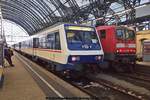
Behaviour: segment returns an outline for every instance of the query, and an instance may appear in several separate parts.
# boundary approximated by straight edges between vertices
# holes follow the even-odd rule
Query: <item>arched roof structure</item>
[[[140,2],[142,0],[0,0],[0,5],[2,13],[3,18],[14,22],[18,24],[24,28],[28,33],[30,35],[32,35],[41,30],[58,22],[75,22],[79,23],[80,22],[88,19],[91,14],[96,18],[103,17],[105,17],[106,13],[109,11],[113,14],[113,10],[109,10],[112,3],[117,2],[126,7],[123,8],[132,7],[136,4]]]

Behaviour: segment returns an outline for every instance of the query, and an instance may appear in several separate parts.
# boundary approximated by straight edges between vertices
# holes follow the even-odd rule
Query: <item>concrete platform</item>
[[[150,62],[135,62],[138,64],[143,65],[150,66]]]
[[[4,73],[5,77],[4,84],[2,89],[0,89],[0,100],[41,100],[46,100],[46,97],[59,97],[63,98],[68,97],[85,97],[89,98],[90,96],[85,93],[81,91],[75,87],[64,81],[58,77],[41,67],[35,63],[17,53],[16,52],[13,58],[13,64],[16,66],[12,67],[8,65],[10,64],[5,64]]]
[[[4,88],[0,89],[0,100],[35,100],[36,97],[36,100],[45,100],[45,95],[42,90],[41,90],[37,84],[30,75],[25,69],[23,63],[21,63],[14,55],[13,60],[13,64],[14,62],[15,67],[11,67],[7,65],[9,64],[5,64],[6,68],[5,66],[4,73],[5,77],[3,87]]]
[[[84,92],[68,83],[57,76],[49,71],[43,68],[47,66],[45,65],[39,66],[39,65],[34,62],[33,62],[29,59],[28,59],[21,55],[17,53],[15,53],[16,57],[27,66],[25,67],[35,80],[41,88],[47,97],[54,97],[59,98],[57,97],[63,98],[67,97],[71,98],[73,97],[86,98],[90,98],[90,96]]]

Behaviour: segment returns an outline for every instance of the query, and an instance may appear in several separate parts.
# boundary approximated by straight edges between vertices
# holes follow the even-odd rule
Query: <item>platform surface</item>
[[[150,66],[150,62],[135,62],[138,64],[143,65]]]
[[[12,67],[7,64],[4,66],[6,66],[4,70],[5,80],[4,79],[4,84],[2,89],[0,89],[0,100],[35,100],[36,97],[36,100],[45,100],[45,95],[41,89],[39,88],[37,84],[27,71],[25,69],[23,64],[14,56],[13,58],[13,62],[15,66],[16,67]]]
[[[16,66],[12,67],[8,65],[10,64],[5,64],[4,73],[5,76],[4,85],[2,89],[0,89],[0,100],[46,100],[46,97],[52,97],[56,98],[61,97],[61,98],[70,97],[84,97],[89,98],[89,95],[88,95],[77,88],[64,81],[47,70],[44,69],[44,67],[40,66],[28,59],[15,52],[15,54],[13,58],[13,64]]]

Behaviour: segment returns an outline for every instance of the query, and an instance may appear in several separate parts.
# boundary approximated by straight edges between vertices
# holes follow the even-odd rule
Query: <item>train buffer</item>
[[[3,88],[0,89],[0,100],[35,100],[36,97],[36,100],[47,100],[47,98],[54,98],[75,97],[89,97],[89,96],[78,89],[72,86],[64,81],[41,67],[40,68],[37,64],[32,62],[26,58],[17,53],[15,53],[15,54],[12,58],[13,64],[16,66],[12,67],[8,65],[10,64],[5,63],[4,74],[5,72],[5,82],[4,80]],[[37,65],[37,67],[35,66]]]

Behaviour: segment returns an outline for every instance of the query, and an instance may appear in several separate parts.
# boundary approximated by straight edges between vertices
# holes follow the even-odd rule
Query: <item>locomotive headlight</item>
[[[100,56],[96,56],[96,60],[101,60],[102,57]]]
[[[124,51],[121,49],[118,51],[121,53]]]
[[[117,54],[119,51],[120,50],[117,50]]]
[[[71,60],[74,61],[79,61],[80,59],[80,57],[78,56],[72,56]]]
[[[137,50],[133,50],[134,54],[136,51]]]

